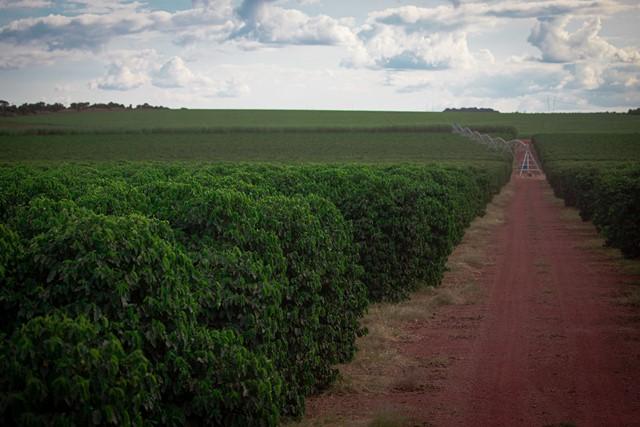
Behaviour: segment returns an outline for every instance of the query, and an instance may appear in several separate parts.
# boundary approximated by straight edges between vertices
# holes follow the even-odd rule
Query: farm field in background
[[[595,162],[618,161],[640,162],[640,133],[626,134],[622,133],[610,134],[579,134],[540,134],[535,136],[537,150],[547,163],[562,161],[591,161]]]
[[[515,127],[521,137],[528,137],[536,133],[575,132],[587,133],[614,132],[640,132],[640,115],[597,113],[559,113],[537,114],[511,113],[409,112],[343,111],[254,110],[136,110],[130,111],[104,111],[73,113],[68,112],[30,116],[0,118],[0,129],[48,128],[59,129],[98,130],[183,129],[234,128],[343,128],[440,125],[449,126],[454,122],[469,126],[487,125]]]
[[[382,132],[238,132],[212,133],[94,134],[0,136],[0,162],[31,161],[84,161],[147,160],[216,161],[309,162],[357,162],[372,163],[457,161],[504,161],[504,156],[487,150],[482,146],[450,133]]]

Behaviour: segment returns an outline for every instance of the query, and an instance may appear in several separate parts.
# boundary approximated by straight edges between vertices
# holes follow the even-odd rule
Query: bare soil
[[[489,208],[487,217],[477,220],[449,260],[451,270],[439,290],[425,290],[404,304],[374,306],[365,321],[373,333],[359,341],[361,350],[353,363],[339,367],[343,379],[326,393],[309,400],[306,418],[301,425],[479,426],[640,426],[640,323],[638,262],[623,261],[615,251],[601,249],[602,242],[591,224],[581,222],[578,216],[554,197],[546,180],[515,177]]]

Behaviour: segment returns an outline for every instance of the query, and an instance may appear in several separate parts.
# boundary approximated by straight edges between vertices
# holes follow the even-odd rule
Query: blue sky
[[[640,106],[640,6],[636,0],[494,0],[490,1],[368,0],[246,0],[108,1],[0,0],[0,98],[15,103],[40,101],[69,103],[75,101],[138,103],[146,102],[174,107],[219,108],[338,109],[436,111],[449,107],[478,106],[521,112],[576,111],[622,111]]]

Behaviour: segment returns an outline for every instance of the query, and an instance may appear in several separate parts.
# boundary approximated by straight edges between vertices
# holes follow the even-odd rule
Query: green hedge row
[[[592,221],[605,238],[608,245],[619,248],[626,257],[634,258],[640,256],[640,171],[640,142],[638,134],[604,135],[540,135],[535,138],[535,143],[549,181],[558,197],[563,198],[566,205],[577,207],[583,220]]]
[[[510,168],[508,164],[499,163],[480,167],[440,167],[436,166],[366,167],[353,166],[281,167],[264,168],[249,166],[231,171],[223,165],[208,171],[210,175],[249,183],[269,193],[283,193],[289,195],[317,194],[331,201],[353,225],[354,237],[360,253],[360,261],[364,269],[364,280],[371,300],[400,300],[422,285],[436,285],[442,277],[447,256],[462,237],[464,230],[473,218],[482,213],[487,201],[509,180]]]
[[[564,200],[566,205],[577,207],[583,220],[592,221],[605,238],[608,245],[619,248],[626,257],[633,258],[640,256],[640,188],[640,164],[595,164],[550,162],[545,165],[545,170],[556,195]]]
[[[56,202],[41,196],[23,208],[13,224],[21,240],[15,250],[10,274],[5,275],[0,300],[3,310],[2,329],[9,339],[3,340],[0,356],[2,371],[0,402],[3,425],[84,425],[90,421],[99,424],[139,424],[142,420],[163,425],[182,425],[188,422],[199,424],[239,425],[277,419],[281,378],[267,357],[247,348],[238,334],[229,328],[212,329],[197,321],[202,310],[196,298],[207,290],[191,260],[173,241],[173,233],[167,224],[135,214],[118,217],[101,215],[79,208],[67,200]],[[16,246],[15,233],[5,226],[2,240]],[[69,324],[77,324],[77,328],[69,330]]]
[[[482,213],[487,202],[509,178],[510,165],[490,162],[483,166],[350,166],[182,165],[173,164],[123,164],[43,167],[29,166],[0,167],[0,312],[2,343],[0,354],[0,423],[7,425],[144,425],[276,425],[280,417],[302,415],[305,397],[331,383],[336,375],[332,366],[350,360],[355,352],[355,338],[363,332],[357,324],[369,300],[398,300],[419,286],[439,283],[447,256],[473,218]]]

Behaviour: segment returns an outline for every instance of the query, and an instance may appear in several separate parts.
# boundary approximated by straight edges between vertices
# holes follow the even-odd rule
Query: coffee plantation
[[[0,297],[2,346],[0,350],[0,424],[7,425],[188,425],[274,426],[284,417],[303,415],[305,398],[332,383],[336,376],[335,365],[353,359],[356,338],[365,332],[358,323],[369,302],[401,300],[420,287],[438,285],[444,271],[446,259],[470,223],[508,180],[512,169],[508,160],[442,165],[318,165],[134,163],[0,166]]]

